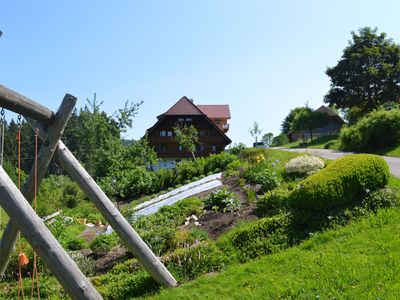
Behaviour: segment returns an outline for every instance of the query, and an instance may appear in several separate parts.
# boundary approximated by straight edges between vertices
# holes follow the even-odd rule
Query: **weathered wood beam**
[[[177,286],[177,282],[168,270],[154,254],[144,241],[140,237],[111,201],[73,155],[64,144],[60,140],[56,154],[56,158],[60,164],[77,183],[107,221],[123,241],[130,251],[139,259],[143,266],[147,271],[156,281],[169,287],[173,287]]]
[[[44,177],[51,160],[57,148],[58,143],[66,126],[73,109],[75,106],[77,99],[67,93],[64,98],[51,126],[46,137],[43,141],[41,148],[38,154],[38,172],[37,184],[39,185]],[[0,244],[0,277],[5,273],[9,260],[11,254],[14,250],[18,235],[18,229],[14,224],[11,218],[4,231]],[[29,203],[32,203],[34,196],[34,184],[35,170],[33,166],[27,179],[22,189],[23,194]]]
[[[72,299],[80,299],[84,300],[91,299],[102,299],[101,296],[91,284],[75,263],[64,250],[32,208],[12,181],[2,167],[0,167],[0,203],[10,217],[21,231],[25,238],[36,252],[42,259]]]
[[[168,270],[140,237],[111,201],[105,194],[86,170],[82,166],[60,139],[55,157],[59,163],[79,186],[85,194],[91,201],[115,231],[127,247],[139,260],[147,271],[158,283],[163,284],[168,287],[173,287],[177,286],[177,282]],[[46,137],[46,128],[43,124],[38,126],[40,129],[39,134],[44,140]],[[31,126],[34,125],[30,121]]]
[[[51,124],[55,115],[52,111],[38,103],[0,84],[0,107],[4,108],[24,116],[30,118],[37,120],[46,124]]]
[[[165,267],[123,217],[96,183],[61,141],[59,147],[64,150],[57,149],[56,155],[59,161],[70,175],[80,186],[87,196],[95,205],[124,242],[130,251],[136,255],[142,263],[144,267],[156,281],[170,287],[176,286],[177,282]],[[13,111],[23,114],[23,115],[42,122],[41,126],[45,129],[45,125],[52,123],[53,113],[39,104],[0,85],[0,105]],[[39,134],[46,139],[42,129]],[[33,107],[34,113],[29,110]]]

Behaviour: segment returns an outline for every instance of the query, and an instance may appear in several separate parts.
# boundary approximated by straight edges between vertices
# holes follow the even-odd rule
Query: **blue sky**
[[[400,42],[399,1],[216,1],[111,1],[97,0],[43,1],[1,0],[0,5],[0,30],[4,31],[0,43],[0,83],[29,97],[54,110],[58,107],[65,93],[70,93],[78,97],[78,107],[82,107],[95,91],[99,100],[104,101],[103,109],[111,114],[124,105],[125,100],[145,101],[134,121],[134,128],[126,133],[126,138],[140,138],[156,120],[156,116],[164,112],[184,95],[194,99],[196,104],[229,104],[232,116],[229,135],[233,142],[244,142],[249,145],[253,140],[248,132],[254,121],[258,121],[264,132],[279,133],[281,122],[290,109],[308,102],[310,106],[316,108],[323,104],[323,98],[329,88],[329,79],[325,74],[326,66],[334,66],[339,59],[350,38],[350,32],[365,26],[377,27],[398,43]]]

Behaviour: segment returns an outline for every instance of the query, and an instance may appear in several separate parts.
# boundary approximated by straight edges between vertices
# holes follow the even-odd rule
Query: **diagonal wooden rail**
[[[175,287],[178,283],[158,258],[154,254],[130,225],[128,221],[123,217],[111,201],[68,149],[61,140],[59,141],[55,156],[61,165],[78,184],[87,196],[94,204],[103,216],[123,241],[128,248],[141,262],[143,266],[156,281],[169,287]],[[37,108],[37,103],[10,90],[3,86],[0,86],[0,106],[10,107],[9,102],[14,103],[16,102],[20,105],[13,105],[14,111],[18,113],[22,111],[21,107],[25,109],[32,106]],[[51,123],[53,113],[39,109],[34,110],[41,117],[36,119],[41,121],[39,133],[42,139],[46,140],[47,124]],[[17,100],[23,97],[23,104]],[[48,130],[51,131],[51,125]],[[6,106],[3,102],[7,102]]]
[[[59,141],[65,128],[77,100],[75,97],[67,94],[64,98],[59,109],[59,110],[55,116],[53,124],[46,138],[43,142],[38,155],[38,172],[37,184],[39,185],[43,179],[52,158],[56,150]],[[3,234],[0,244],[0,276],[4,275],[10,256],[14,249],[18,235],[18,229],[11,219],[8,223]],[[32,203],[34,196],[34,181],[35,171],[33,166],[28,177],[22,189],[22,193],[29,203]]]
[[[101,295],[94,288],[90,282],[80,270],[76,264],[64,250],[45,225],[9,177],[2,167],[0,167],[0,203],[10,217],[15,223],[31,246],[43,260],[54,275],[64,288],[67,293],[74,299],[85,300],[87,299],[94,300],[102,299]]]

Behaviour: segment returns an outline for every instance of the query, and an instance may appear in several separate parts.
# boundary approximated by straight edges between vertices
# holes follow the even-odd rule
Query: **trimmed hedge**
[[[341,207],[354,202],[360,203],[367,192],[371,192],[384,187],[388,182],[390,175],[388,166],[384,160],[379,156],[368,154],[354,154],[340,158],[329,164],[326,168],[302,181],[300,183],[297,189],[293,191],[289,198],[289,204],[295,208],[320,211]]]
[[[260,256],[280,251],[289,247],[290,243],[288,232],[290,225],[290,215],[285,213],[272,217],[267,217],[251,223],[246,224],[236,227],[219,238],[217,244],[222,251],[229,257],[234,260],[241,262],[245,262]]]
[[[340,137],[341,145],[344,149],[354,151],[369,151],[372,149],[397,145],[400,141],[400,109],[394,109],[387,111],[383,109],[373,111],[362,118],[355,124],[351,126],[343,128],[340,133]]]

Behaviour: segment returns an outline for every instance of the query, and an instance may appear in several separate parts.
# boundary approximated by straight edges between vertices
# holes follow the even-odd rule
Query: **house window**
[[[183,148],[180,144],[178,147],[178,151],[183,151]]]
[[[178,118],[178,122],[183,122],[184,120],[184,118]]]
[[[192,122],[192,118],[186,118],[186,122]]]
[[[204,130],[200,130],[199,132],[199,136],[205,136],[205,131]]]
[[[204,150],[204,146],[202,145],[198,145],[197,147],[196,145],[196,150],[199,152],[203,152]]]
[[[172,131],[167,131],[167,135],[168,137],[172,137],[173,134]]]
[[[166,131],[165,130],[161,130],[160,132],[160,136],[165,137],[166,135]]]
[[[167,152],[167,147],[166,145],[158,144],[155,146],[155,150],[157,153],[166,152]]]
[[[211,152],[214,153],[218,150],[217,149],[216,145],[212,145],[211,148]]]

